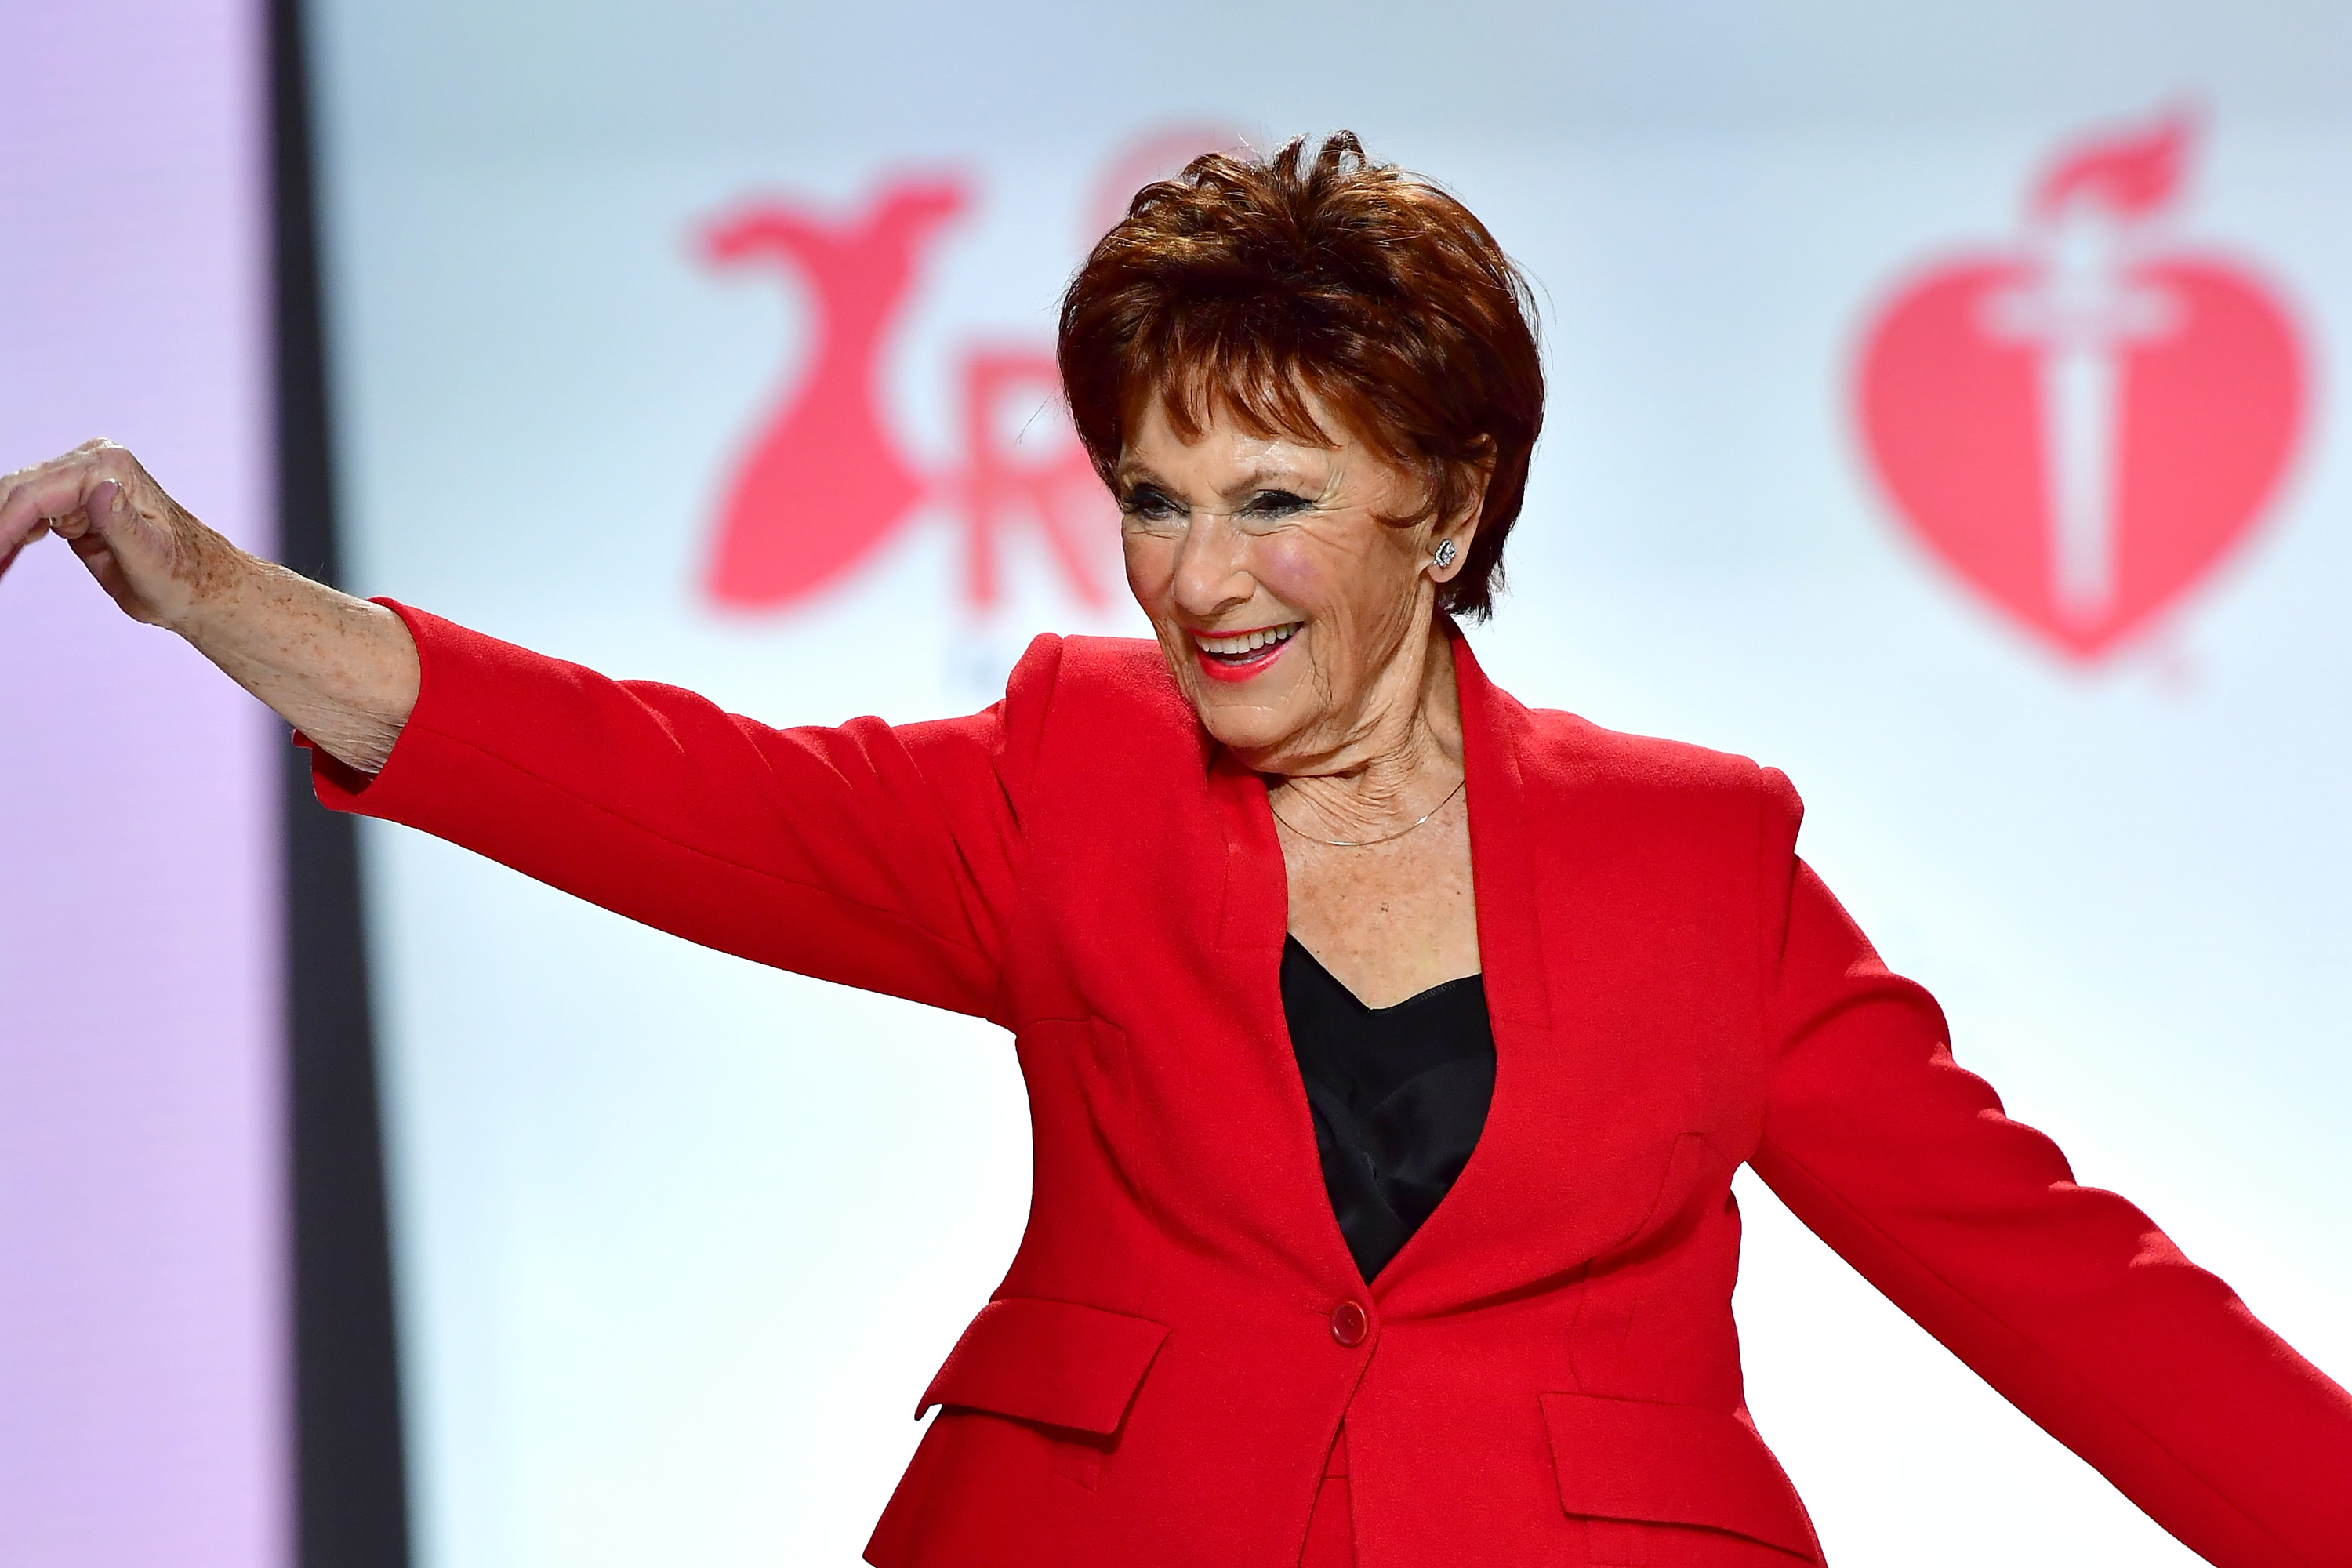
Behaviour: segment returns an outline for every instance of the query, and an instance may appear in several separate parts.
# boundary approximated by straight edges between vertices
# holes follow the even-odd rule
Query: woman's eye
[[[1274,490],[1261,492],[1251,499],[1243,510],[1244,516],[1261,519],[1276,519],[1289,517],[1307,509],[1309,503],[1303,498],[1287,491]]]
[[[1149,488],[1129,491],[1120,499],[1120,510],[1129,517],[1142,521],[1168,521],[1178,516],[1176,506],[1161,492]]]

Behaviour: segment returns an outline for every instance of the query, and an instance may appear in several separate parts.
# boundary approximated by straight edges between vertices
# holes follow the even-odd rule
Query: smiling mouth
[[[1220,636],[1191,633],[1200,663],[1204,672],[1217,679],[1230,680],[1252,678],[1272,664],[1303,626],[1303,622],[1296,622]]]

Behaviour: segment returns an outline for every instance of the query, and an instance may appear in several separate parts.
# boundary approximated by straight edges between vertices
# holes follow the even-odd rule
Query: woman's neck
[[[1346,741],[1307,766],[1267,778],[1282,818],[1297,832],[1325,840],[1360,841],[1393,832],[1432,812],[1462,780],[1462,731],[1453,650],[1444,625],[1433,622],[1419,649],[1401,656],[1372,694],[1364,717]]]

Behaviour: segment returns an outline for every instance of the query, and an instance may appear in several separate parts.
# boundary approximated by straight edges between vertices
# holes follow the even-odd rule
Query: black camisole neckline
[[[1370,1008],[1334,977],[1296,937],[1287,937],[1280,968],[1285,1015],[1311,1112],[1325,1185],[1339,1228],[1365,1281],[1373,1279],[1446,1195],[1475,1149],[1491,1102],[1496,1058],[1482,974],[1449,980],[1386,1008]]]

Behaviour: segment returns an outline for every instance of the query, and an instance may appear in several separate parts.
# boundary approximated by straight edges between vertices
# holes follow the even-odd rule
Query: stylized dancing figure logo
[[[943,472],[924,473],[906,458],[887,426],[878,377],[889,333],[913,296],[936,235],[970,205],[962,180],[918,178],[887,184],[856,215],[835,221],[797,204],[764,200],[728,215],[705,236],[704,254],[718,265],[763,264],[790,270],[810,290],[813,341],[782,400],[751,443],[725,491],[705,588],[715,603],[738,611],[784,610],[842,577],[929,505],[957,517],[965,533],[965,596],[975,608],[988,608],[999,596],[998,552],[1003,531],[1024,517],[1041,530],[1069,591],[1088,607],[1103,604],[1106,592],[1083,531],[1102,534],[1108,504],[1057,406],[1058,383],[1051,355],[1041,348],[968,348],[960,367],[961,458]]]
[[[2022,241],[2006,252],[1961,258],[1913,279],[1883,308],[1866,334],[1858,374],[1861,424],[1874,468],[1902,519],[1967,583],[2069,655],[2088,660],[2106,653],[2208,575],[2261,518],[2288,465],[2303,418],[2305,379],[2294,326],[2271,289],[2239,264],[2181,247],[2171,231],[2196,126],[2176,114],[2147,129],[2065,149],[2031,191]]]

